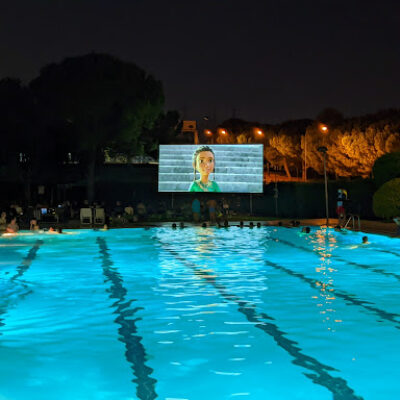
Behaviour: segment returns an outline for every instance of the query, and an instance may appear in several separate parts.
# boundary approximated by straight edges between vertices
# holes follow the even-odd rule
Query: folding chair
[[[104,225],[105,221],[105,213],[104,208],[95,208],[94,211],[94,222],[95,224],[99,224]]]
[[[92,209],[90,208],[81,208],[80,211],[80,220],[81,224],[92,224],[93,219],[92,214]]]

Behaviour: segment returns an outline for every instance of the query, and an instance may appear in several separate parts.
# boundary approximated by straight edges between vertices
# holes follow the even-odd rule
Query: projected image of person
[[[214,180],[215,178],[215,155],[212,149],[208,146],[201,146],[196,149],[193,156],[194,180],[190,186],[189,191],[192,192],[219,192],[221,191],[218,185],[215,181],[210,179],[210,175],[214,172]],[[196,172],[199,172],[200,178],[196,180]]]

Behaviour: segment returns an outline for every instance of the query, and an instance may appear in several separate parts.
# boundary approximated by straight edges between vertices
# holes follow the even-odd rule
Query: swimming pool
[[[161,399],[165,400],[244,399],[336,399],[400,399],[400,330],[400,306],[399,289],[400,240],[369,234],[370,245],[360,245],[362,234],[353,232],[343,234],[318,228],[306,235],[296,228],[189,228],[175,230],[165,228],[125,229],[106,231],[72,231],[64,235],[23,235],[12,238],[0,238],[0,400],[7,400],[96,400]]]

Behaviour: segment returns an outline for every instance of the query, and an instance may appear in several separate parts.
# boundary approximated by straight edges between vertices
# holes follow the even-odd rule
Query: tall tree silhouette
[[[70,139],[77,152],[79,161],[87,167],[87,196],[89,201],[94,200],[96,167],[97,163],[102,161],[106,149],[129,155],[144,153],[144,144],[140,137],[144,129],[151,129],[162,110],[164,99],[161,83],[134,64],[122,61],[109,55],[101,54],[89,54],[83,56],[68,58],[58,64],[50,64],[42,69],[38,78],[32,81],[30,86],[40,104],[48,110],[48,124],[59,123],[70,124]]]

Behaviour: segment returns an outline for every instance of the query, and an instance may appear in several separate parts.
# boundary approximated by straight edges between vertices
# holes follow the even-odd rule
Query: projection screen
[[[212,192],[235,193],[263,193],[263,144],[245,144],[243,145],[160,145],[159,152],[158,192]]]

